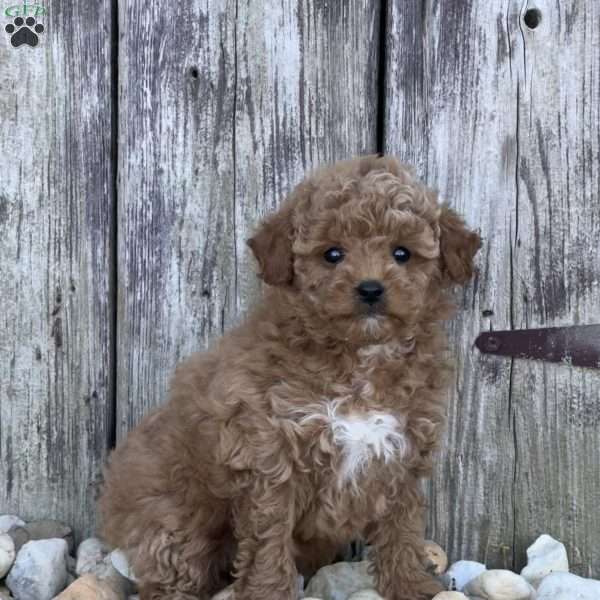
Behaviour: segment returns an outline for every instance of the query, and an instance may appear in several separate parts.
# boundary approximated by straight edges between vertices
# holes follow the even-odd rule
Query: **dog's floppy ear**
[[[440,229],[440,251],[444,276],[450,282],[464,284],[472,277],[474,270],[474,258],[481,245],[481,239],[478,234],[468,229],[464,222],[459,215],[446,205],[442,205],[439,221]]]
[[[260,270],[260,276],[264,282],[270,285],[289,285],[293,279],[293,265],[292,242],[293,233],[292,226],[292,208],[289,204],[283,206],[279,211],[265,220],[254,235],[247,242],[259,264]]]

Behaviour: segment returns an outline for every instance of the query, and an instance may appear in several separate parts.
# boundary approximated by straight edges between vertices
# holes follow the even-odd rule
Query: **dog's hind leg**
[[[228,584],[227,572],[230,567],[233,548],[231,541],[226,539],[212,540],[204,537],[187,538],[176,532],[154,531],[147,532],[142,544],[127,553],[131,556],[133,570],[139,582],[140,592],[140,600],[208,600],[219,590]]]

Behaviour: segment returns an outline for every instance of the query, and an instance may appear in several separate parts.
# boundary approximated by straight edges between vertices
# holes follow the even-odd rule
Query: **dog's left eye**
[[[338,263],[342,261],[344,257],[344,252],[341,248],[333,247],[325,251],[324,256],[325,260],[330,263],[334,264]]]
[[[411,252],[407,248],[403,247],[396,247],[393,251],[393,256],[397,263],[405,263],[409,260],[411,256]]]

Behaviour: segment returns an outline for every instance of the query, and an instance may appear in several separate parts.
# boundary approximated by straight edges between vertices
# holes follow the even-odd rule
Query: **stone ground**
[[[137,600],[135,577],[129,568],[125,555],[118,550],[112,550],[97,538],[88,538],[75,548],[72,530],[63,523],[47,520],[25,522],[14,515],[0,515],[0,600]],[[600,600],[600,581],[580,577],[570,573],[567,554],[564,545],[548,535],[542,535],[527,549],[528,563],[520,574],[506,570],[488,569],[484,564],[462,559],[448,567],[446,552],[434,542],[427,542],[428,568],[448,590],[437,595],[434,600],[575,600]],[[322,568],[305,586],[299,577],[299,598],[306,600],[384,600],[373,588],[373,581],[368,572],[368,548],[360,561],[338,563]],[[231,590],[227,588],[212,600],[233,600]]]

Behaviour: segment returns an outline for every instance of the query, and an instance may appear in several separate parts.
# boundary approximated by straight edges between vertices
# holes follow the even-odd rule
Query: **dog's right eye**
[[[341,248],[333,247],[325,251],[324,256],[325,260],[330,263],[335,264],[341,262],[344,258],[344,252]]]

